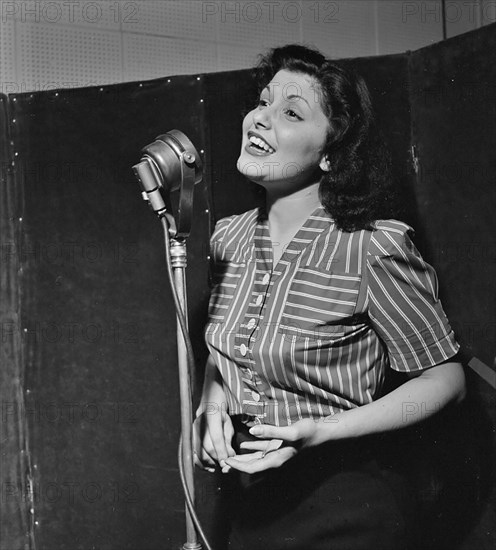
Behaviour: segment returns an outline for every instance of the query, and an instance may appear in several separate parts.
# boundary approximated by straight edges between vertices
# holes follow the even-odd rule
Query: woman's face
[[[321,95],[319,83],[307,74],[280,70],[261,93],[258,106],[247,114],[243,122],[243,135],[241,151],[237,164],[238,170],[248,178],[270,190],[288,192],[296,191],[320,180],[321,174],[320,168],[326,170],[326,163],[321,153],[329,128],[329,122],[321,107],[320,100]]]

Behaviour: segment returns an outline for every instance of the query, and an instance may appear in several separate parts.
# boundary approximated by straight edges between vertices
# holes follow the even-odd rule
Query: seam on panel
[[[16,115],[14,105],[17,99],[17,95],[9,95],[5,109],[8,145],[6,149],[8,166],[6,183],[6,192],[8,215],[11,221],[10,228],[12,242],[15,252],[12,264],[8,266],[15,285],[11,304],[16,320],[14,334],[16,382],[13,391],[14,405],[17,416],[17,435],[19,443],[19,455],[17,464],[19,481],[19,512],[22,528],[28,540],[23,545],[23,549],[36,550],[35,531],[34,488],[34,479],[29,440],[29,429],[27,421],[25,403],[25,372],[26,368],[25,347],[22,329],[23,320],[22,315],[22,279],[23,275],[22,234],[22,225],[24,206],[24,184],[22,162],[16,164],[15,140],[16,136]]]

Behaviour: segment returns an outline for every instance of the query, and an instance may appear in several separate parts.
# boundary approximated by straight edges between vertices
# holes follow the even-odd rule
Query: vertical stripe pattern
[[[385,369],[389,366],[400,371],[418,370],[438,364],[457,353],[458,347],[437,295],[437,279],[433,268],[423,261],[409,238],[410,226],[395,220],[378,221],[373,231],[342,232],[320,206],[307,220],[288,245],[277,265],[273,266],[271,242],[265,213],[258,209],[219,220],[211,240],[213,285],[205,334],[207,345],[223,378],[230,414],[243,414],[250,421],[279,425],[288,425],[302,418],[320,418],[371,402],[382,394]]]

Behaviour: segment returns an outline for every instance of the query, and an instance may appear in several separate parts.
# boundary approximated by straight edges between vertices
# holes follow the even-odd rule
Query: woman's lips
[[[248,142],[244,148],[247,153],[256,156],[268,156],[272,154],[274,154],[273,153],[263,150],[257,147],[250,142]]]

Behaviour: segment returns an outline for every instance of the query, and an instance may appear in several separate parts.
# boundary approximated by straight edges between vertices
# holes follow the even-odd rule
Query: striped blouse
[[[321,206],[307,220],[286,248],[277,265],[273,266],[272,249],[266,213],[260,208],[222,219],[217,224],[211,239],[211,256],[213,271],[213,286],[205,335],[208,348],[222,376],[229,414],[242,414],[247,422],[287,425],[303,418],[320,418],[371,402],[381,395],[387,365],[398,371],[415,371],[439,364],[456,354],[459,348],[438,298],[437,278],[434,269],[422,259],[409,237],[410,226],[395,220],[376,221],[374,231],[363,230],[350,233],[339,230]]]

